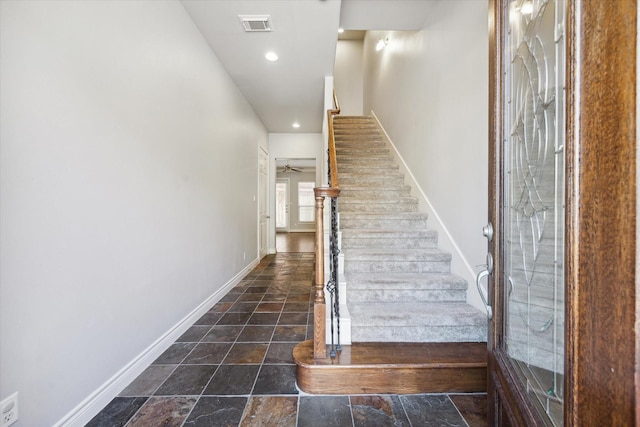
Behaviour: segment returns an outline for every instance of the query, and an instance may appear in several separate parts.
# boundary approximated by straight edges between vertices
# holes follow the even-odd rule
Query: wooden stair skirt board
[[[487,376],[487,344],[483,342],[477,343],[460,342],[456,343],[356,343],[344,346],[342,352],[334,359],[313,359],[313,340],[307,340],[297,345],[293,351],[293,357],[297,367],[297,383],[300,390],[312,394],[404,394],[470,392],[486,392]]]

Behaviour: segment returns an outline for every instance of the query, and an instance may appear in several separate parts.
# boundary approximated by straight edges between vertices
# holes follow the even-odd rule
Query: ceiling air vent
[[[270,15],[238,15],[246,32],[260,32],[273,31]]]

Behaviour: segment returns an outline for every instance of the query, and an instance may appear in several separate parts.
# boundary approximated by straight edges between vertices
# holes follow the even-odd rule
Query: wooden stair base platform
[[[472,392],[486,392],[487,384],[487,343],[354,343],[343,348],[336,358],[313,359],[313,340],[308,340],[298,344],[293,351],[293,357],[297,367],[297,384],[302,391],[312,394],[407,394],[430,393]]]

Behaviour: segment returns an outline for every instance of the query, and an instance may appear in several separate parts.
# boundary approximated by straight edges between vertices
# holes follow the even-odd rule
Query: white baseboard
[[[258,264],[260,260],[256,259],[237,274],[164,334],[137,356],[54,425],[54,427],[80,427],[85,425],[148,367],[191,326],[208,311],[225,295],[234,287]]]

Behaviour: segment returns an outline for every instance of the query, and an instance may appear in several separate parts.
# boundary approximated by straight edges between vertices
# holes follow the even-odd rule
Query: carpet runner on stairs
[[[336,146],[341,193],[339,200],[340,224],[348,307],[351,317],[351,337],[353,342],[484,342],[487,336],[487,320],[485,314],[466,303],[466,281],[451,273],[451,254],[438,249],[437,233],[427,227],[427,214],[418,211],[418,200],[411,196],[411,187],[406,185],[383,134],[370,117],[339,117],[334,118]]]

